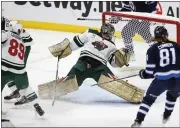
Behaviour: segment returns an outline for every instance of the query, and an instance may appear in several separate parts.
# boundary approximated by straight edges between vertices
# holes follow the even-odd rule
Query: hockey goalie
[[[142,96],[143,98],[144,91],[125,81],[117,79],[107,66],[107,61],[114,67],[120,67],[127,66],[130,58],[129,54],[127,54],[125,49],[117,49],[113,40],[114,38],[114,34],[115,30],[113,25],[106,23],[101,26],[100,33],[96,30],[89,29],[83,33],[74,37],[72,41],[65,39],[62,42],[49,47],[49,51],[51,52],[54,57],[58,57],[60,59],[70,55],[72,51],[82,47],[79,59],[69,72],[66,77],[61,78],[47,83],[41,84],[38,86],[38,90],[40,98],[53,98],[55,95],[55,98],[65,95],[68,93],[78,90],[78,89],[86,78],[93,78],[97,82],[99,87],[124,99],[128,101],[133,103],[137,103],[141,102]]]

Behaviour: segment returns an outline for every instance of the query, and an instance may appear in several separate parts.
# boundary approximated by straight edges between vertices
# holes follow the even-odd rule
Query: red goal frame
[[[122,12],[117,12],[119,13],[115,12],[103,12],[102,15],[102,23],[104,24],[106,21],[106,17],[107,15],[112,16],[117,16],[129,18],[134,18],[143,20],[147,20],[157,22],[163,23],[174,24],[177,26],[176,32],[177,34],[177,43],[180,44],[180,21],[175,21],[167,19],[160,19],[152,17],[147,17],[142,15],[142,16],[137,15],[137,16],[129,14],[126,14]]]

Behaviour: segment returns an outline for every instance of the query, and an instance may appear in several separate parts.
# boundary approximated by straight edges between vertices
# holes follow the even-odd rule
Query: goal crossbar
[[[177,41],[179,45],[180,43],[180,22],[178,18],[171,17],[159,15],[157,14],[153,14],[153,18],[151,15],[152,14],[146,13],[130,12],[103,12],[102,15],[102,23],[105,23],[106,21],[106,16],[117,16],[127,18],[137,19],[141,20],[145,20],[157,22],[162,23],[172,24],[176,25]]]

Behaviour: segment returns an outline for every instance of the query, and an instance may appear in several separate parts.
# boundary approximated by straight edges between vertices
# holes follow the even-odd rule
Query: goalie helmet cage
[[[133,19],[144,20],[150,21],[152,27],[153,28],[158,25],[164,25],[167,29],[170,36],[169,37],[170,39],[175,41],[179,43],[177,44],[180,44],[180,22],[178,18],[170,17],[171,16],[166,16],[155,14],[146,13],[132,12],[103,12],[102,15],[102,22],[103,24],[109,22],[115,26],[116,32],[119,31],[120,33],[123,27],[123,24],[127,24],[128,22],[129,21]],[[116,21],[115,23],[111,22],[113,18],[114,17],[119,17],[120,21],[119,19],[118,23]],[[151,29],[151,35],[154,36],[153,31],[155,29]],[[118,25],[119,23],[119,27],[117,27],[117,23]],[[129,29],[129,30],[133,31],[130,29]],[[121,29],[119,28],[122,27]],[[126,34],[128,34],[127,32]]]

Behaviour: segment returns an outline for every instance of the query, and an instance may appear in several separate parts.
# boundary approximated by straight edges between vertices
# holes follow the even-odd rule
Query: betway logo
[[[106,2],[100,1],[81,1],[83,2],[79,1],[50,1],[52,2],[44,1],[45,2],[41,1],[42,2],[38,1],[15,1],[15,4],[18,5],[24,5],[29,4],[35,7],[43,6],[48,8],[52,7],[50,8],[60,8],[67,9],[67,7],[69,7],[73,10],[81,10],[82,12],[81,16],[84,17],[88,17],[90,12],[92,12],[92,11],[101,13],[105,11],[120,11],[122,7],[122,3],[119,1],[104,1]],[[98,6],[93,8],[92,4],[96,2]]]

